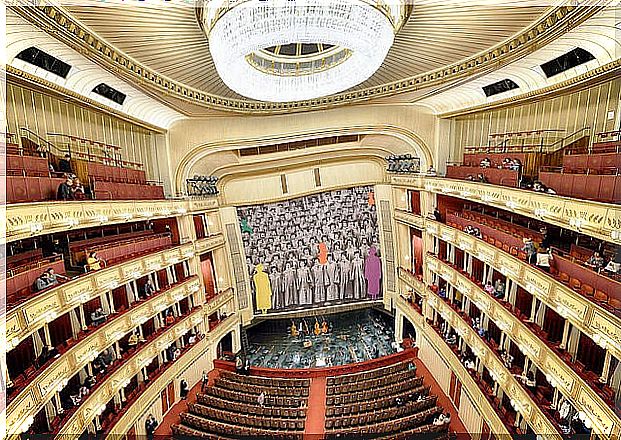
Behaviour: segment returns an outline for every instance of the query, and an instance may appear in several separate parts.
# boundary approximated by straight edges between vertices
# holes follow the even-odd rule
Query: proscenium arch
[[[218,151],[236,149],[246,147],[253,147],[314,138],[344,135],[383,135],[401,140],[411,147],[414,153],[418,154],[421,160],[421,168],[425,169],[432,165],[437,168],[434,163],[430,148],[426,144],[417,134],[408,129],[392,125],[378,125],[376,126],[345,127],[337,130],[331,130],[295,133],[288,136],[262,137],[241,140],[217,141],[206,143],[193,148],[183,156],[175,170],[175,193],[180,194],[184,193],[186,179],[190,177],[190,171],[196,163],[212,153]]]

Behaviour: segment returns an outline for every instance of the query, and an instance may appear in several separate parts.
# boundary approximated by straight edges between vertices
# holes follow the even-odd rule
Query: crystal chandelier
[[[199,21],[208,38],[211,55],[219,75],[225,84],[240,95],[261,101],[282,102],[312,99],[340,92],[355,86],[371,77],[382,64],[394,40],[394,35],[406,21],[412,8],[401,2],[389,5],[378,0],[204,0],[198,11]]]

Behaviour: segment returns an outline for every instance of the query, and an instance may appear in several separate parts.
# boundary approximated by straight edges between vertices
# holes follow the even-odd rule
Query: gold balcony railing
[[[60,388],[64,387],[65,381],[75,375],[105,349],[118,341],[138,325],[145,322],[182,299],[197,291],[200,287],[200,280],[195,276],[161,295],[156,295],[133,309],[99,327],[92,333],[78,342],[64,353],[43,371],[38,374],[16,397],[7,408],[7,426],[21,426],[24,408],[28,410],[28,414],[34,415],[49,401]]]
[[[201,356],[210,349],[216,358],[215,348],[220,338],[229,332],[238,325],[238,318],[234,315],[227,318],[222,322],[211,332],[207,333],[206,337],[200,341],[193,347],[160,376],[155,379],[143,393],[128,407],[123,410],[123,415],[115,422],[114,426],[106,437],[107,440],[117,440],[123,438],[136,422],[144,413],[150,402],[154,401],[168,385],[172,379],[176,377],[190,366]],[[227,297],[232,298],[232,290]]]
[[[510,338],[547,377],[553,378],[556,385],[566,397],[570,399],[577,410],[588,414],[594,425],[597,433],[611,434],[615,427],[621,427],[621,421],[614,412],[592,388],[546,344],[540,340],[538,336],[518,318],[495,300],[476,284],[461,273],[439,259],[428,255],[426,259],[427,267],[444,279],[472,301],[478,307]],[[597,409],[594,413],[593,408]]]
[[[559,196],[514,188],[453,179],[418,176],[391,176],[391,182],[393,186],[430,192],[455,197],[488,205],[538,219],[571,230],[603,240],[621,244],[621,206],[617,205]]]
[[[47,202],[6,205],[6,242],[70,230],[161,218],[201,212],[217,209],[218,205],[217,198],[212,199],[182,200],[117,201],[106,200],[101,202],[97,200],[74,202]]]
[[[426,295],[428,304],[440,314],[455,330],[472,350],[480,361],[491,373],[500,387],[515,404],[515,408],[530,426],[536,434],[545,435],[559,435],[559,432],[518,381],[491,349],[487,345],[470,325],[455,311],[432,292],[427,289]],[[435,333],[435,330],[429,329],[428,333]]]
[[[479,239],[460,230],[429,219],[423,219],[425,231],[432,235],[450,243],[479,259],[521,286],[547,306],[554,310],[566,319],[583,333],[592,338],[596,337],[606,342],[606,346],[613,356],[621,359],[621,321],[619,317],[560,282],[525,262],[484,241]],[[410,225],[420,225],[421,217],[401,211],[394,213],[397,221]]]
[[[224,244],[224,239],[222,235],[215,235],[193,243],[189,243],[170,249],[151,254],[97,271],[60,285],[34,297],[8,312],[6,316],[6,340],[5,349],[7,353],[25,338],[48,323],[68,312],[72,309],[106,292],[133,280],[176,263],[192,258],[196,253],[197,247],[203,252],[209,249],[214,249]]]
[[[418,333],[420,337],[424,337],[430,344],[436,352],[450,368],[457,378],[482,417],[490,428],[491,432],[498,436],[507,435],[507,439],[510,434],[507,428],[491,404],[475,381],[454,353],[442,339],[426,322],[423,316],[417,311],[400,296],[397,301],[397,308],[415,325],[424,331]]]
[[[122,389],[126,386],[131,378],[139,373],[143,368],[151,363],[158,354],[178,338],[202,321],[204,316],[204,310],[198,309],[171,327],[164,333],[143,347],[127,360],[124,365],[113,373],[93,392],[89,394],[86,400],[82,402],[75,413],[61,426],[56,438],[70,438],[78,436],[83,433],[108,402]]]

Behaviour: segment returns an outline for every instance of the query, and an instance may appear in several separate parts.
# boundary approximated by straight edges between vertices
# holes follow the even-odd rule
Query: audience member
[[[154,414],[149,414],[145,422],[145,428],[148,440],[153,440],[155,431],[158,425],[158,423],[153,415]]]
[[[153,283],[149,277],[147,277],[147,280],[143,288],[144,294],[146,298],[149,298],[154,292],[155,294],[155,288],[153,284]]]
[[[540,247],[536,255],[536,266],[546,272],[550,273],[550,264],[553,259],[552,254],[549,249],[543,248],[545,247]]]
[[[485,292],[495,297],[496,291],[494,287],[490,281],[487,281],[484,287]]]
[[[433,166],[429,166],[429,167],[426,174],[429,176],[436,176],[437,174],[437,172]]]
[[[202,381],[201,388],[201,392],[205,392],[208,386],[208,375],[206,371],[204,370],[203,369],[202,376]]]
[[[54,269],[53,268],[49,268],[46,272],[47,273],[48,287],[57,285],[59,284],[59,280],[63,280],[64,281],[69,280],[69,278],[63,275],[55,273]]]
[[[187,381],[185,379],[181,379],[180,386],[180,396],[182,400],[186,400],[187,396],[189,392],[189,389]]]
[[[131,347],[136,347],[139,341],[139,337],[137,333],[137,332],[134,331],[129,337],[128,340],[128,345]]]
[[[487,157],[480,161],[480,167],[483,168],[489,168],[491,165],[491,160]]]
[[[536,262],[536,258],[537,250],[535,245],[532,239],[530,238],[523,238],[523,244],[524,244],[521,250],[526,253],[528,262],[531,264],[535,264]]]
[[[60,184],[57,191],[57,199],[66,201],[68,200],[72,200],[73,196],[72,189],[73,180],[68,176],[65,181]]]
[[[101,354],[93,360],[92,365],[93,371],[97,374],[103,374],[106,372],[106,368],[107,368],[105,364],[101,358]]]
[[[482,173],[479,173],[477,176],[476,180],[481,183],[489,183],[489,181],[487,177]]]
[[[71,189],[72,193],[72,198],[75,200],[82,200],[86,199],[85,190],[79,178],[76,177],[73,181]]]
[[[96,253],[95,250],[88,255],[86,263],[86,269],[89,270],[94,271],[101,270],[104,266],[105,268],[105,261],[99,258]]]
[[[175,323],[175,318],[173,315],[172,311],[169,310],[166,315],[165,322],[166,325],[171,325]]]
[[[99,306],[96,310],[91,313],[91,319],[93,326],[97,326],[101,324],[106,321],[107,315],[102,311],[104,310],[100,307]]]
[[[38,276],[36,279],[34,283],[34,290],[38,292],[47,289],[50,285],[50,283],[47,272],[44,272]]]
[[[260,406],[264,406],[265,402],[265,393],[263,392],[261,392],[258,397],[257,400],[258,405]]]
[[[604,267],[605,261],[604,259],[598,251],[595,251],[591,257],[585,262],[586,265],[590,267],[594,270],[598,271]]]
[[[71,160],[71,156],[69,154],[65,154],[64,158],[60,159],[58,162],[58,171],[64,173],[73,173],[70,160]]]

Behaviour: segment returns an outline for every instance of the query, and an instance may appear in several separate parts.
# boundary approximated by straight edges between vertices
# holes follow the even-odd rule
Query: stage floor
[[[397,352],[394,343],[394,321],[390,316],[372,309],[367,310],[329,315],[324,317],[331,328],[330,333],[317,335],[312,334],[315,325],[315,317],[305,318],[306,324],[301,326],[304,330],[307,326],[311,334],[292,337],[290,329],[293,321],[299,329],[300,319],[271,321],[263,323],[248,331],[250,347],[248,359],[252,366],[274,368],[304,368],[341,365],[369,360]],[[323,319],[319,317],[320,325]]]

